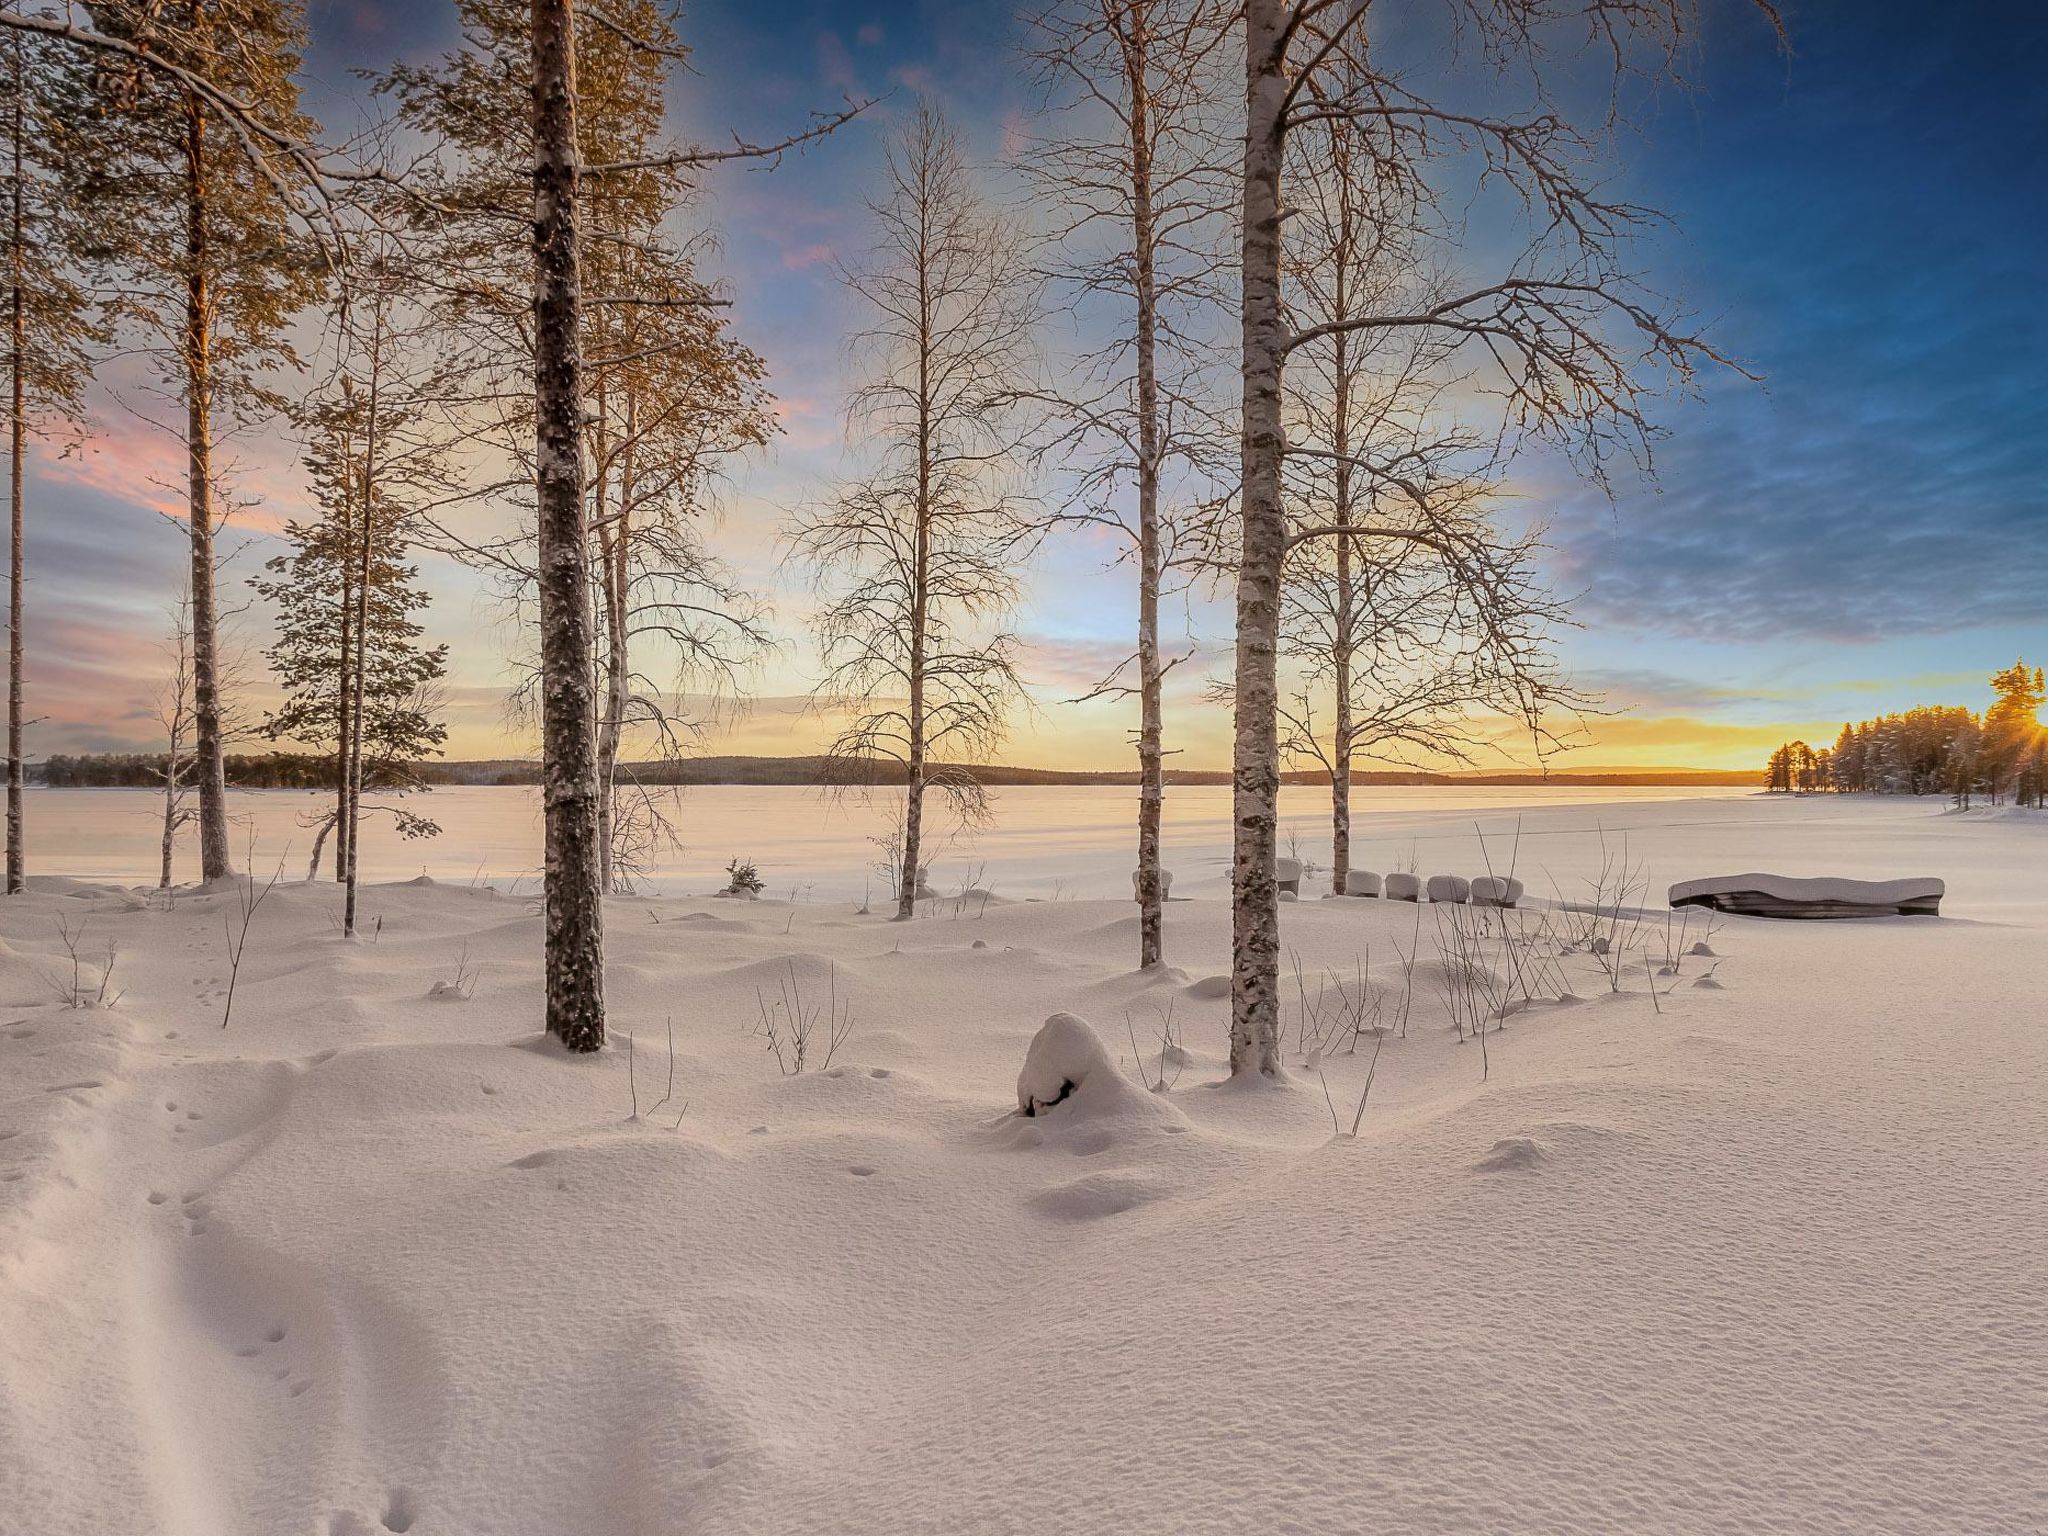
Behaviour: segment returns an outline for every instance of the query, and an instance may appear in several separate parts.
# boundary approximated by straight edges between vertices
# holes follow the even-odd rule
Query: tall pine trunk
[[[187,91],[185,149],[187,245],[187,296],[184,343],[187,407],[188,487],[192,616],[193,699],[202,881],[213,882],[233,873],[226,808],[216,600],[211,457],[211,300],[208,269],[207,199],[208,195],[204,105],[196,93]]]
[[[14,41],[14,96],[11,126],[10,332],[11,342],[10,476],[9,663],[8,694],[6,892],[13,895],[25,889],[23,718],[24,631],[23,620],[26,321],[24,285],[26,273],[24,177],[25,115],[22,43],[18,34]]]
[[[576,114],[573,0],[531,0],[533,114],[537,515],[545,840],[546,1027],[573,1051],[595,1051],[604,1045],[603,921],[592,633],[583,496]]]
[[[1162,558],[1159,516],[1160,444],[1159,397],[1156,368],[1157,318],[1151,107],[1146,67],[1150,42],[1147,13],[1142,8],[1134,14],[1133,36],[1124,46],[1129,94],[1136,313],[1136,390],[1138,450],[1139,592],[1138,664],[1141,719],[1138,744],[1140,775],[1137,863],[1141,970],[1163,963],[1163,878],[1161,864],[1163,804],[1162,681],[1158,619]]]
[[[1241,553],[1237,587],[1233,780],[1233,938],[1231,1064],[1233,1075],[1279,1075],[1279,940],[1276,850],[1278,782],[1277,662],[1281,583],[1287,540],[1281,485],[1284,444],[1282,390],[1287,338],[1281,302],[1281,174],[1285,140],[1284,7],[1279,0],[1246,0],[1246,133],[1242,174],[1242,342]]]

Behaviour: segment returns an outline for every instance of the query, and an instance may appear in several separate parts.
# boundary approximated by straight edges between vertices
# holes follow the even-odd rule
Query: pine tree
[[[215,544],[221,484],[216,452],[227,429],[281,413],[285,403],[270,380],[296,361],[287,332],[293,317],[316,295],[323,270],[286,189],[301,168],[289,150],[254,137],[203,93],[159,69],[117,59],[97,72],[102,120],[79,171],[128,288],[119,318],[147,339],[165,386],[182,399],[190,560],[194,750],[203,879],[212,881],[231,872],[224,764],[224,701]],[[152,58],[191,71],[300,144],[310,140],[314,126],[299,108],[296,75],[306,32],[298,0],[188,0],[168,7],[149,0],[105,0],[92,8],[100,33],[136,46]]]
[[[317,495],[327,515],[315,525],[289,524],[285,533],[295,549],[268,562],[271,577],[252,584],[276,609],[276,640],[266,654],[286,699],[265,721],[266,734],[333,752],[336,806],[320,820],[308,872],[316,871],[327,835],[336,837],[336,878],[354,890],[362,791],[404,792],[425,787],[416,767],[441,749],[447,728],[435,718],[436,684],[445,676],[447,647],[420,645],[426,594],[413,584],[418,570],[407,562],[406,511],[380,493],[364,498],[368,401],[353,389],[321,416],[307,461]],[[439,830],[431,821],[399,808],[385,807],[404,837],[430,836]]]
[[[2000,671],[1989,680],[1995,699],[1983,716],[1982,766],[1988,789],[1995,801],[2011,787],[2041,739],[2044,729],[2040,713],[2048,697],[2041,668],[2029,669],[2021,659]]]
[[[0,216],[5,219],[4,306],[7,318],[10,526],[8,626],[7,824],[5,890],[17,894],[25,885],[24,770],[26,447],[29,436],[80,416],[92,349],[105,336],[99,317],[79,279],[79,264],[91,250],[86,210],[63,171],[73,131],[83,60],[16,30],[0,43],[0,115],[7,141],[0,167]]]

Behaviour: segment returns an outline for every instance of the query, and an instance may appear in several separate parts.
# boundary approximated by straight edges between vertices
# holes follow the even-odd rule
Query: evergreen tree
[[[1983,716],[1982,767],[1988,790],[1996,801],[2011,787],[2040,741],[2044,729],[2040,712],[2048,697],[2041,668],[2030,669],[2019,659],[2012,667],[2001,670],[1989,680],[1995,699]]]
[[[436,686],[446,672],[446,646],[422,647],[418,614],[429,600],[415,584],[416,567],[408,563],[404,512],[381,494],[363,495],[367,402],[353,389],[320,417],[307,464],[325,516],[317,523],[286,528],[294,550],[267,563],[272,577],[251,583],[277,609],[276,641],[266,654],[286,699],[266,720],[266,734],[333,752],[337,803],[320,821],[308,874],[317,868],[327,835],[336,833],[336,879],[353,884],[356,818],[361,790],[402,793],[424,787],[417,766],[440,751],[447,729],[435,718]],[[437,833],[435,824],[411,812],[380,806],[394,816],[403,837]]]
[[[16,894],[25,886],[23,745],[25,664],[23,616],[27,438],[62,420],[78,419],[93,345],[104,337],[96,310],[79,279],[79,263],[90,250],[87,217],[73,182],[61,174],[72,142],[84,60],[17,31],[0,44],[0,122],[7,141],[0,162],[0,219],[4,219],[4,305],[7,321],[10,524],[8,627],[7,825],[5,891]]]
[[[289,188],[301,169],[288,148],[258,138],[173,74],[116,56],[102,59],[94,81],[101,119],[77,171],[126,289],[118,317],[145,340],[166,390],[182,401],[191,587],[193,735],[203,879],[218,879],[231,871],[225,797],[223,695],[214,534],[221,488],[216,452],[226,431],[282,411],[272,376],[297,362],[286,332],[294,316],[315,296],[322,271],[313,246],[297,232]],[[310,141],[314,126],[299,109],[296,79],[305,35],[303,8],[296,0],[191,0],[169,7],[152,0],[104,0],[92,8],[98,31],[201,78],[296,142]]]

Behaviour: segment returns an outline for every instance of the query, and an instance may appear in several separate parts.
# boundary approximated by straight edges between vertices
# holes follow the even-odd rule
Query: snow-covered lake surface
[[[422,855],[435,880],[368,889],[364,940],[339,937],[333,885],[281,883],[258,910],[224,1030],[232,892],[130,890],[152,863],[144,797],[80,793],[32,799],[43,875],[0,913],[0,1531],[28,1536],[452,1536],[1421,1533],[2008,1533],[2048,1526],[2048,818],[2009,812],[1950,816],[1935,802],[1530,791],[1369,791],[1360,863],[1482,873],[1475,819],[1529,882],[1526,998],[1480,1046],[1451,1027],[1441,912],[1375,900],[1285,905],[1287,1082],[1227,1087],[1222,791],[1177,794],[1166,971],[1137,974],[1120,791],[1005,791],[1001,826],[939,867],[942,890],[983,860],[995,894],[899,924],[856,913],[867,828],[792,790],[695,791],[675,890],[702,892],[734,851],[807,892],[745,904],[680,893],[613,901],[607,937],[614,1048],[572,1061],[538,1045],[540,924],[531,905],[532,801],[512,791],[437,791],[448,840]],[[1945,878],[1944,917],[1827,922],[1664,917],[1665,882],[1749,871]],[[1651,882],[1614,978],[1556,905],[1600,870],[1604,838]],[[1040,1118],[1014,1112],[1029,1042],[1055,1012],[1092,1023],[1109,1064]],[[845,1025],[828,1070],[785,1075],[753,1026],[765,1007],[786,1036],[791,1007]],[[1384,1035],[1304,1036],[1335,987],[1368,998]],[[259,849],[283,843],[300,797],[253,796]],[[1289,799],[1309,857],[1326,846],[1312,791]],[[416,876],[422,854],[377,848],[377,871]],[[1087,1035],[1060,1025],[1061,1061],[1088,1062]]]
[[[648,888],[669,893],[705,892],[725,884],[724,865],[735,856],[755,859],[774,894],[836,899],[859,896],[878,854],[872,838],[887,827],[893,807],[796,787],[709,786],[663,801],[683,844],[664,852]],[[1639,788],[1370,787],[1358,790],[1355,809],[1364,867],[1476,856],[1475,821],[1490,839],[1513,840],[1518,819],[1543,820],[1546,838],[1607,825],[1679,825],[1728,812],[1715,802],[1755,800],[1749,791]],[[1110,897],[1127,891],[1134,858],[1134,791],[1125,787],[1007,787],[996,792],[994,823],[969,835],[941,835],[930,856],[936,888],[957,888],[975,877],[1013,894]],[[540,860],[539,793],[525,788],[441,788],[403,802],[444,828],[435,839],[403,841],[385,818],[370,818],[363,848],[363,878],[389,881],[427,874],[444,882],[534,883]],[[158,860],[160,799],[146,790],[31,791],[28,803],[31,855],[40,867],[82,876],[149,879]],[[1196,787],[1169,791],[1165,837],[1181,895],[1205,884],[1219,895],[1227,878],[1230,832],[1228,788]],[[253,835],[258,866],[302,873],[315,835],[304,823],[327,806],[326,796],[277,791],[231,794],[238,860]],[[1283,791],[1283,814],[1304,858],[1328,862],[1327,790],[1291,787]],[[189,834],[180,845],[179,879],[196,878],[196,849]]]

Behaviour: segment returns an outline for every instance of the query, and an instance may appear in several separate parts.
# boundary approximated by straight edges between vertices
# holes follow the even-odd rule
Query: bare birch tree
[[[1567,716],[1585,703],[1557,673],[1547,633],[1564,619],[1534,573],[1539,535],[1496,528],[1498,465],[1495,442],[1459,419],[1455,343],[1426,329],[1348,329],[1353,317],[1394,312],[1418,294],[1441,299],[1450,289],[1429,246],[1420,185],[1382,177],[1356,124],[1337,116],[1298,129],[1291,147],[1291,207],[1282,254],[1289,326],[1321,332],[1296,352],[1288,374],[1286,487],[1290,516],[1299,526],[1332,530],[1291,546],[1283,589],[1280,643],[1296,677],[1278,703],[1283,757],[1317,762],[1331,777],[1331,892],[1346,895],[1350,864],[1352,776],[1356,757],[1469,761],[1480,743],[1520,727],[1541,751],[1554,742],[1545,711]],[[1438,535],[1432,542],[1352,531],[1366,525]]]
[[[1524,87],[1538,106],[1524,116],[1463,109],[1378,60],[1372,46],[1373,0],[1245,0],[1245,131],[1240,194],[1242,403],[1235,669],[1232,1073],[1279,1074],[1279,932],[1275,866],[1279,767],[1278,664],[1284,571],[1292,547],[1347,531],[1290,523],[1286,513],[1286,365],[1297,351],[1336,333],[1415,332],[1443,338],[1452,364],[1465,361],[1497,396],[1504,431],[1557,443],[1602,483],[1616,454],[1646,467],[1652,436],[1647,396],[1661,381],[1690,386],[1702,364],[1727,361],[1628,274],[1623,249],[1648,212],[1601,194],[1596,138],[1547,103],[1543,75],[1554,48],[1577,26],[1616,80],[1607,111],[1615,115],[1626,76],[1669,73],[1692,32],[1692,0],[1442,0],[1443,24],[1487,71],[1493,101]],[[1313,123],[1349,122],[1377,180],[1417,189],[1416,206],[1433,213],[1459,204],[1450,182],[1476,176],[1521,200],[1529,238],[1504,271],[1412,306],[1297,327],[1289,322],[1283,283],[1286,167],[1290,134]],[[1420,484],[1393,473],[1389,482],[1409,488],[1419,525],[1384,530],[1458,561],[1482,557],[1433,521]]]
[[[1110,532],[1135,570],[1138,602],[1135,652],[1088,696],[1135,694],[1140,715],[1135,737],[1139,767],[1136,882],[1141,969],[1164,962],[1161,836],[1164,796],[1163,682],[1175,663],[1163,653],[1159,613],[1187,519],[1202,505],[1191,491],[1215,465],[1215,420],[1202,399],[1204,370],[1218,352],[1203,326],[1217,308],[1221,213],[1226,202],[1225,148],[1217,131],[1231,11],[1213,0],[1065,0],[1034,18],[1034,52],[1059,129],[1024,165],[1041,197],[1058,210],[1052,244],[1064,257],[1055,277],[1083,308],[1099,302],[1111,311],[1112,334],[1051,398],[1056,447],[1079,459],[1076,483],[1055,521]]]
[[[849,406],[849,438],[869,445],[874,465],[826,504],[798,515],[790,532],[793,549],[816,572],[828,599],[816,622],[824,674],[815,694],[822,707],[847,717],[829,750],[860,783],[875,758],[902,763],[906,786],[897,855],[897,918],[913,917],[923,872],[925,794],[939,789],[957,813],[973,818],[983,807],[982,789],[961,766],[936,754],[983,755],[1000,741],[1020,692],[1013,638],[1002,625],[1020,590],[1014,567],[1030,526],[1010,487],[1021,442],[1019,401],[1027,395],[1038,295],[1019,232],[995,215],[975,189],[960,143],[933,106],[921,102],[887,152],[883,194],[869,205],[880,235],[871,263],[845,280],[870,317],[853,348],[865,375]]]

